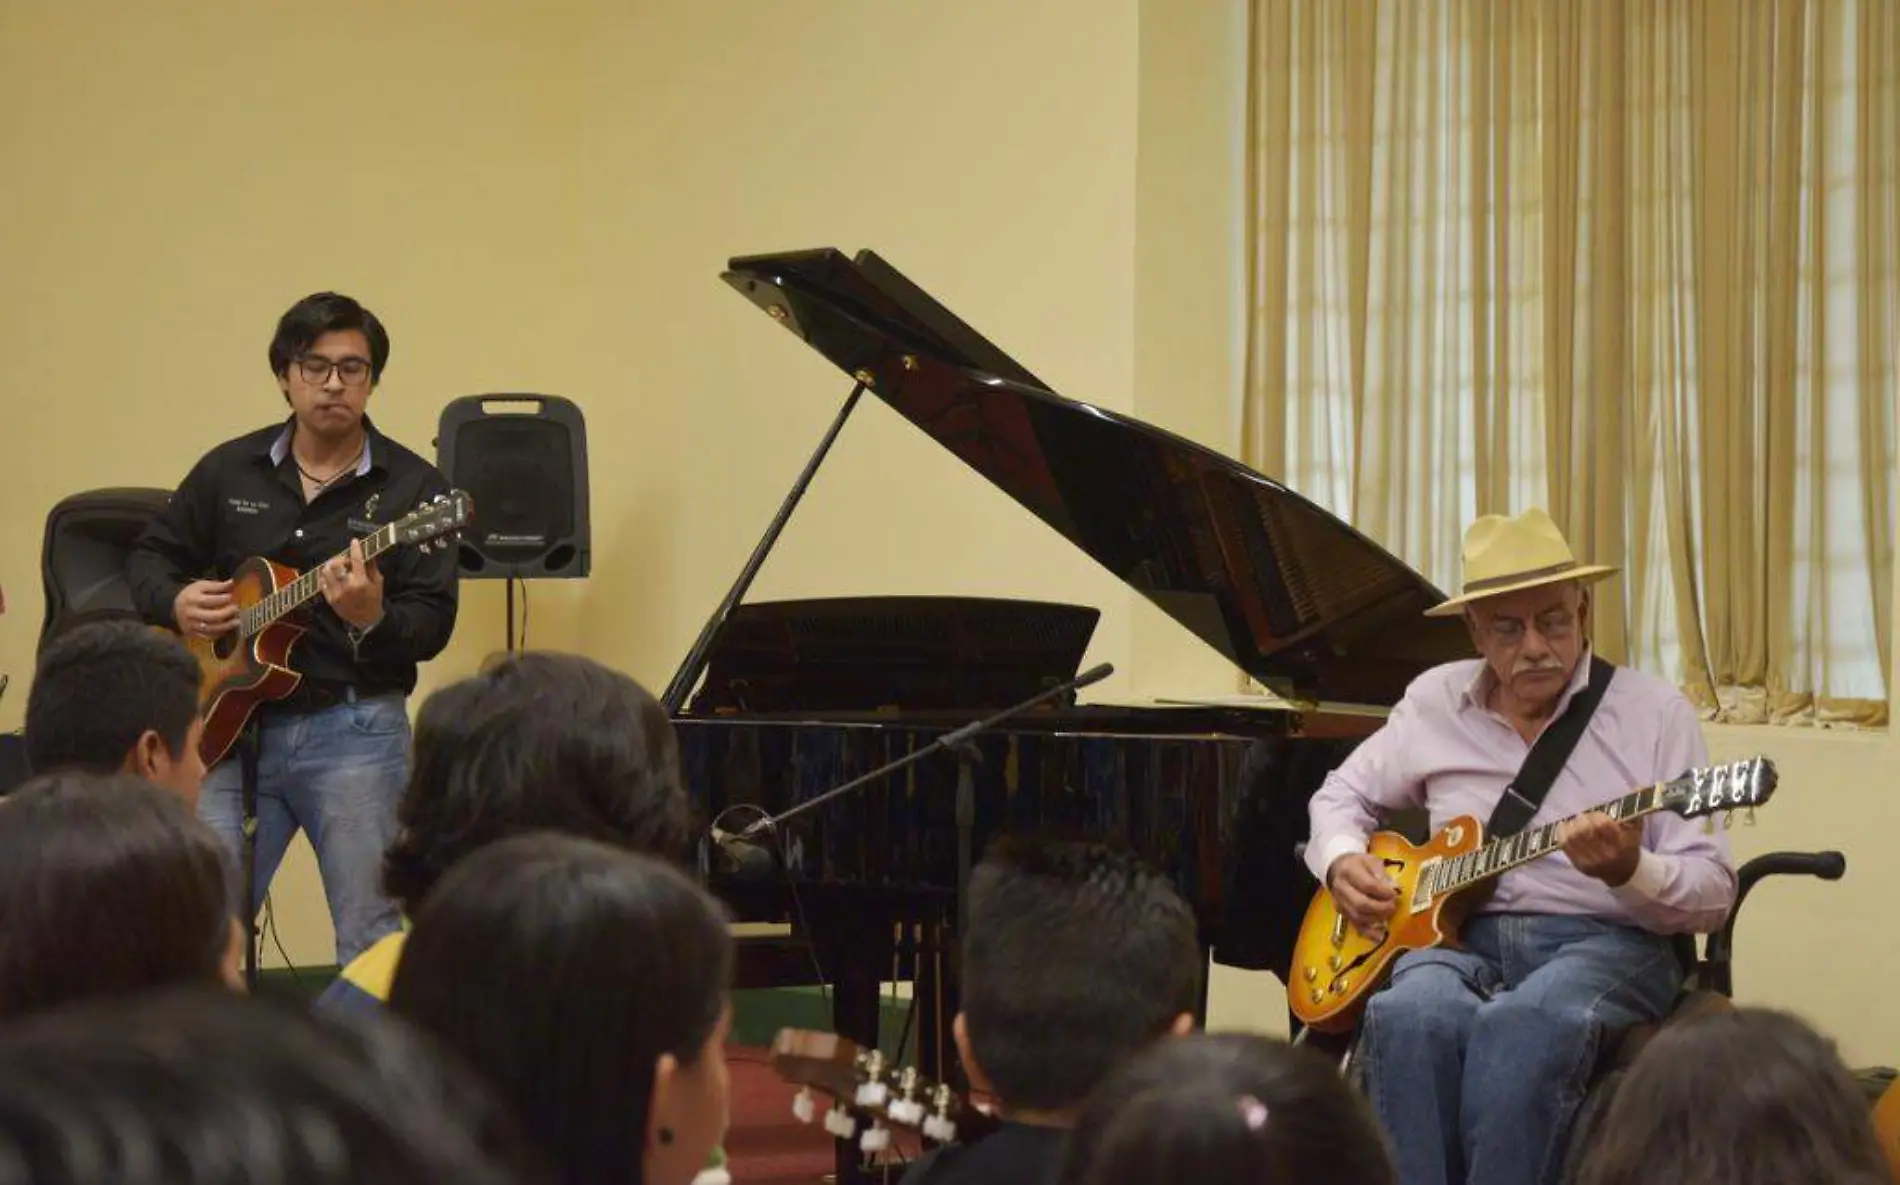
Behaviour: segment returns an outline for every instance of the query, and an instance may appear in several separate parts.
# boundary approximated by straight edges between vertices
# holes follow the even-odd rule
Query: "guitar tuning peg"
[[[874,1123],[864,1132],[859,1141],[861,1150],[868,1154],[877,1154],[887,1149],[891,1141],[891,1132],[880,1124]]]
[[[834,1106],[826,1112],[823,1126],[828,1133],[840,1139],[849,1139],[856,1129],[856,1121],[851,1112],[842,1106]]]
[[[1751,827],[1756,824],[1756,809],[1753,805],[1747,808],[1745,815],[1745,825]]]
[[[801,1090],[795,1095],[792,1106],[792,1110],[795,1117],[801,1124],[810,1124],[814,1120],[816,1113],[816,1102],[809,1088]]]
[[[949,1144],[956,1140],[956,1126],[949,1118],[940,1114],[933,1114],[924,1121],[922,1132],[926,1138],[938,1144]]]
[[[925,1110],[922,1104],[912,1099],[901,1099],[891,1103],[887,1110],[891,1121],[905,1127],[915,1128],[925,1119]]]
[[[1734,813],[1731,811],[1723,811],[1723,831],[1731,830],[1734,824]]]
[[[857,1089],[855,1101],[859,1107],[870,1109],[882,1108],[889,1099],[890,1093],[888,1086],[879,1080],[862,1083]]]
[[[1702,830],[1705,835],[1712,835],[1715,829],[1713,816],[1704,816]]]

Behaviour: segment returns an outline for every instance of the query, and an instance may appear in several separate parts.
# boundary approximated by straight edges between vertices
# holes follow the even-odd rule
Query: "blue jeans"
[[[1375,1111],[1393,1142],[1399,1179],[1410,1185],[1554,1185],[1561,1173],[1567,1135],[1607,1034],[1660,1017],[1672,1005],[1684,974],[1668,940],[1640,930],[1590,918],[1522,914],[1477,916],[1463,926],[1460,950],[1439,948],[1408,953],[1397,962],[1390,983],[1369,1000],[1355,1062]]]
[[[344,703],[312,713],[293,715],[260,714],[255,883],[251,917],[258,910],[292,838],[300,827],[306,831],[315,852],[335,932],[337,963],[343,966],[378,939],[400,928],[399,909],[381,892],[381,860],[396,832],[395,809],[408,775],[410,731],[404,698],[393,694]],[[235,750],[206,777],[201,793],[199,815],[230,845],[239,877],[242,872],[242,801],[240,757]]]

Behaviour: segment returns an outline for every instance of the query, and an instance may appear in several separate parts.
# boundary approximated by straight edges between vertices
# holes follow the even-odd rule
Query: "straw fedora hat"
[[[1591,584],[1617,572],[1617,567],[1581,564],[1575,559],[1565,538],[1544,510],[1532,507],[1518,516],[1488,515],[1478,518],[1466,532],[1463,547],[1464,583],[1462,593],[1426,611],[1427,616],[1455,616],[1473,601],[1567,580]]]

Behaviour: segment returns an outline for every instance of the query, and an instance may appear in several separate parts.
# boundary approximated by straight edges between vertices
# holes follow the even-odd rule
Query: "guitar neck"
[[[245,611],[242,618],[241,629],[245,636],[255,635],[319,595],[318,568],[312,568]],[[396,545],[396,523],[384,526],[361,540],[365,560],[373,560]],[[346,551],[333,558],[347,558]]]
[[[1486,844],[1481,848],[1447,860],[1432,882],[1433,896],[1450,894],[1540,858],[1561,847],[1559,836],[1564,826],[1589,813],[1602,813],[1619,822],[1635,819],[1662,809],[1662,792],[1666,783],[1656,783],[1576,814]]]

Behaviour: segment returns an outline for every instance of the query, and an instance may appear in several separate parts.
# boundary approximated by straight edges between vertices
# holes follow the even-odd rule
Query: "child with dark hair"
[[[729,1086],[723,1045],[730,1020],[728,997],[733,952],[724,909],[670,863],[572,836],[532,835],[492,843],[454,867],[422,906],[391,990],[389,1008],[438,1038],[497,1090],[564,1185],[687,1185],[706,1165],[726,1129]]]
[[[1146,1050],[1110,1079],[1090,1099],[1068,1144],[1059,1185],[1146,1185],[1173,1180],[1203,1185],[1393,1185],[1396,1180],[1382,1133],[1363,1099],[1348,1085],[1328,1058],[1262,1036],[1226,1034],[1191,1036]]]
[[[1869,1104],[1831,1042],[1796,1017],[1775,1010],[1744,1009],[1713,1011],[1665,1027],[1646,1047],[1621,1081],[1592,1143],[1580,1151],[1576,1185],[1867,1185],[1891,1185],[1892,1177],[1872,1125]]]
[[[0,1028],[0,1185],[423,1185],[540,1185],[541,1176],[510,1117],[467,1071],[406,1026],[374,1015],[324,1018],[203,989],[174,989],[123,999],[80,1004]]]
[[[1155,1041],[1191,1030],[1203,971],[1196,918],[1171,883],[1132,858],[1098,844],[1052,840],[1005,840],[995,843],[972,872],[961,986],[962,1008],[953,1025],[959,1054],[974,1086],[998,1099],[1002,1128],[978,1142],[928,1153],[906,1175],[907,1185],[982,1182],[991,1185],[1048,1181],[1056,1168],[1065,1132],[1088,1094],[1123,1062]]]
[[[28,766],[40,775],[68,768],[96,773],[122,772],[146,779],[175,793],[195,807],[206,770],[198,749],[203,726],[197,701],[201,678],[197,663],[180,640],[130,620],[83,624],[53,638],[39,657],[26,708],[25,743]]]
[[[384,888],[411,919],[446,872],[467,856],[501,839],[539,830],[587,838],[627,849],[679,859],[687,846],[688,805],[679,777],[677,742],[663,707],[633,679],[584,656],[531,651],[514,656],[433,693],[419,710],[409,782],[395,814],[400,833],[384,855]],[[384,938],[349,964],[319,999],[320,1008],[373,1006],[385,999],[408,938],[401,932]]]
[[[173,795],[134,777],[74,772],[35,777],[0,804],[0,1017],[15,1017],[93,997],[127,995],[159,987],[196,983],[241,988],[241,933],[232,912],[225,853],[221,840]]]

